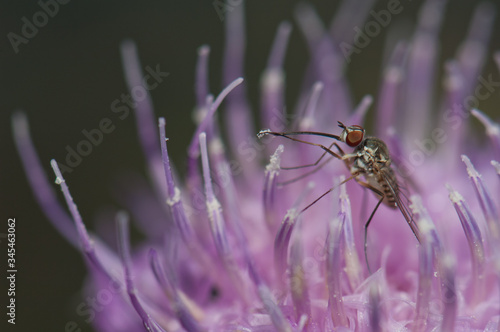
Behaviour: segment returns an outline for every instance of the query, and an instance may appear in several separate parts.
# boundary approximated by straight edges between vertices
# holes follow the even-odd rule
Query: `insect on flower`
[[[375,193],[380,198],[364,226],[364,253],[367,266],[370,273],[367,255],[367,235],[369,225],[379,206],[383,203],[387,206],[394,209],[398,208],[404,217],[418,241],[421,242],[420,233],[411,213],[406,204],[407,198],[401,191],[401,187],[395,174],[387,145],[381,139],[374,137],[365,137],[365,129],[358,125],[346,126],[339,121],[339,127],[343,129],[340,135],[319,132],[307,131],[285,132],[275,132],[268,130],[259,131],[258,137],[260,138],[266,135],[280,136],[298,142],[320,147],[326,152],[314,163],[306,166],[317,166],[327,153],[328,154],[344,162],[352,175],[340,183],[341,184],[353,179],[359,184]],[[295,135],[311,135],[327,137],[345,143],[355,150],[351,153],[345,153],[335,141],[330,147],[324,145],[306,141],[293,137]],[[324,193],[303,209],[300,213],[305,211],[335,188],[335,186]],[[331,150],[332,145],[336,147],[338,153]]]

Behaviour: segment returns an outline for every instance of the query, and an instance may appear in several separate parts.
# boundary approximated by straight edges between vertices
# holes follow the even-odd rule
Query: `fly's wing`
[[[399,162],[393,162],[392,167],[395,171],[399,177],[400,181],[399,180],[399,184],[403,183],[409,185],[413,190],[414,191],[418,193],[421,193],[421,189],[410,173],[403,165],[403,163]]]
[[[402,192],[397,179],[393,171],[390,167],[385,167],[380,170],[380,174],[389,187],[389,189],[393,195],[397,205],[418,241],[421,242],[420,232],[411,212],[409,208],[409,200],[406,194],[404,194],[403,190]]]
[[[412,189],[418,193],[422,192],[414,179],[411,174],[411,170],[407,168],[405,164],[403,159],[403,155],[401,143],[401,139],[394,133],[390,134],[388,143],[389,143],[391,153],[390,156],[392,162],[391,167],[396,173],[403,182],[404,183],[410,185]],[[401,184],[401,181],[398,183]]]

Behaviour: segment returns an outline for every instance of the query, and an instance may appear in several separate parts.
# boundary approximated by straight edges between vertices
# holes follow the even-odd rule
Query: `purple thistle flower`
[[[422,234],[419,244],[400,211],[381,205],[368,229],[368,258],[373,274],[364,261],[364,225],[379,198],[353,181],[344,163],[319,148],[280,138],[263,137],[258,142],[242,77],[245,49],[243,5],[235,6],[226,18],[227,38],[223,79],[226,86],[216,98],[208,92],[209,46],[200,47],[196,73],[196,117],[198,126],[189,146],[185,180],[180,177],[170,161],[167,146],[168,127],[176,124],[167,114],[156,121],[150,96],[136,101],[136,122],[152,186],[159,201],[130,200],[130,212],[163,222],[167,226],[146,230],[147,240],[139,246],[132,247],[129,240],[129,216],[123,211],[116,216],[118,253],[87,229],[55,159],[50,162],[68,208],[59,202],[44,172],[31,140],[26,116],[19,112],[12,116],[15,140],[33,192],[46,215],[71,245],[80,248],[91,277],[86,291],[94,294],[104,289],[112,290],[93,322],[98,331],[278,331],[497,331],[500,327],[500,218],[498,202],[500,183],[500,125],[470,104],[497,86],[491,74],[481,76],[494,15],[491,4],[479,4],[470,25],[469,32],[454,58],[443,64],[438,63],[440,29],[446,1],[429,0],[423,5],[415,32],[409,40],[391,41],[394,47],[388,56],[378,94],[353,102],[343,70],[360,49],[352,28],[364,25],[373,1],[356,1],[358,8],[345,0],[329,29],[325,28],[312,7],[302,4],[296,11],[297,22],[306,39],[312,57],[293,114],[293,123],[286,123],[283,63],[292,26],[285,22],[279,26],[261,82],[261,127],[275,131],[312,130],[340,134],[334,126],[339,120],[349,125],[362,125],[372,103],[376,105],[375,134],[387,142],[401,186],[400,198]],[[126,81],[130,89],[141,84],[142,73],[135,44],[127,40],[121,48]],[[475,118],[486,127],[482,134],[492,140],[481,149],[466,140],[470,120]],[[440,103],[433,103],[437,68],[445,67],[445,81]],[[322,144],[337,152],[328,138],[308,137],[309,142]],[[214,118],[224,104],[225,128]],[[330,192],[312,206],[307,205],[325,192]],[[292,169],[312,163],[324,154],[315,166]],[[339,142],[347,154],[352,149]],[[494,58],[500,65],[500,52]]]

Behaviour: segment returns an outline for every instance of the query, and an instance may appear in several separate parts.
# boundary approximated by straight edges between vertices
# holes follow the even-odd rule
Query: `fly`
[[[365,129],[359,125],[345,126],[342,122],[338,122],[339,127],[343,129],[340,135],[309,131],[287,132],[275,132],[268,130],[263,130],[258,134],[259,138],[265,135],[281,136],[294,141],[316,146],[320,147],[325,151],[318,161],[311,165],[317,165],[324,156],[328,154],[344,162],[351,175],[343,183],[353,179],[359,184],[375,193],[380,198],[364,226],[364,251],[366,263],[369,271],[370,271],[367,255],[367,237],[368,227],[377,210],[382,203],[387,206],[393,209],[399,209],[418,241],[421,242],[420,233],[411,213],[404,201],[406,198],[402,192],[394,170],[391,165],[392,163],[387,145],[381,139],[374,137],[365,137]],[[295,135],[311,135],[327,137],[345,143],[354,149],[352,153],[345,153],[335,141],[329,148],[321,144],[306,141],[293,137]],[[309,208],[335,188],[331,188],[303,209],[301,213]],[[331,150],[332,145],[336,147],[338,153]]]

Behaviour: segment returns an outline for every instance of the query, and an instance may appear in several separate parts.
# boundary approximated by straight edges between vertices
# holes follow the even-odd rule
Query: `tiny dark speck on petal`
[[[212,286],[209,291],[210,300],[213,301],[217,300],[218,299],[220,295],[220,291],[219,290],[216,286]]]

